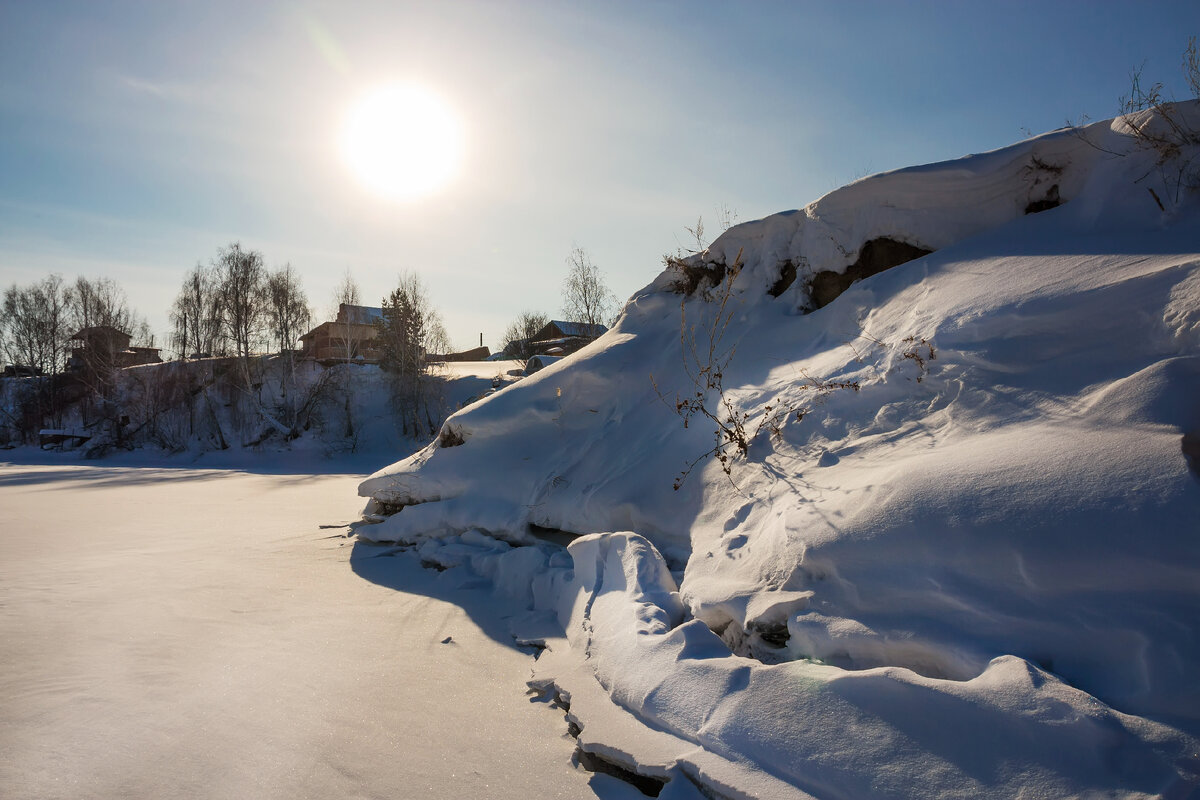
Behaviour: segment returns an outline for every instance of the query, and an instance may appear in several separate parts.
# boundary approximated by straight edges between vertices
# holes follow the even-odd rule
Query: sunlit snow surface
[[[695,418],[685,430],[672,401],[696,391],[683,366],[678,273],[668,270],[630,300],[617,327],[588,349],[452,417],[447,424],[463,445],[429,448],[374,475],[360,486],[370,520],[357,533],[370,540],[418,542],[427,561],[444,556],[495,582],[514,604],[530,609],[527,637],[547,642],[533,684],[571,696],[583,748],[679,787],[699,783],[720,797],[1188,796],[1200,771],[1200,476],[1184,451],[1200,431],[1200,197],[1173,188],[1155,152],[1139,147],[1121,121],[1054,133],[987,154],[866,178],[799,210],[732,228],[694,263],[743,264],[726,309],[733,316],[720,351],[736,348],[722,378],[728,399],[754,421],[768,403],[812,406],[775,441],[763,432],[727,477],[714,460],[703,461],[675,492],[674,478],[713,444],[714,428]],[[828,306],[811,313],[805,278],[818,271],[844,272],[867,242],[882,236],[936,252],[855,284]],[[719,308],[720,289],[686,297],[686,330],[704,342]],[[528,546],[546,528],[582,535],[564,555],[545,545]],[[810,380],[859,384],[808,401]],[[776,298],[768,294],[789,262],[799,277]],[[1028,215],[1054,185],[1064,205]],[[1195,103],[1176,110],[1200,130]]]
[[[627,798],[641,795],[615,778],[590,775],[574,767],[562,712],[525,696],[531,656],[513,645],[502,610],[475,580],[423,570],[417,560],[347,538],[345,525],[354,515],[353,487],[361,475],[310,474],[329,462],[247,458],[246,469],[197,469],[172,461],[151,466],[69,463],[72,454],[0,453],[0,797],[14,800],[64,798],[280,798]]]

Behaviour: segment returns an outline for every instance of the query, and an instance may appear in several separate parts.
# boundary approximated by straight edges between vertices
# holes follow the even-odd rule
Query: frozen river
[[[639,796],[622,783],[574,768],[562,712],[529,699],[524,689],[533,659],[506,640],[501,609],[481,591],[453,586],[407,557],[371,559],[373,551],[348,539],[343,526],[358,513],[357,475],[296,475],[153,467],[82,466],[45,458],[41,464],[0,463],[0,794],[6,798],[554,798]]]

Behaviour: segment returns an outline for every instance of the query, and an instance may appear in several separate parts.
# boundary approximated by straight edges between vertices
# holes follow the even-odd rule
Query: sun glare
[[[408,83],[383,86],[362,96],[349,110],[341,129],[340,148],[342,158],[353,174],[364,186],[385,198],[402,201],[415,200],[433,193],[444,187],[456,176],[462,159],[463,145],[462,125],[453,110],[439,95],[423,86]]]

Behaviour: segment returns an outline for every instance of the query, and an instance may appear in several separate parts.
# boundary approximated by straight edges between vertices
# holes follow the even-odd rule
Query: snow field
[[[692,263],[697,267],[741,265],[724,310],[731,316],[716,356],[733,353],[722,373],[725,396],[754,423],[770,404],[806,411],[772,438],[763,430],[726,476],[714,460],[702,461],[675,492],[671,481],[715,441],[699,417],[686,429],[672,407],[675,395],[696,392],[680,352],[682,303],[684,345],[723,325],[720,286],[681,296],[679,271],[669,270],[630,300],[616,329],[581,353],[448,420],[463,445],[430,447],[371,476],[359,489],[376,524],[357,528],[364,540],[420,542],[425,556],[487,537],[532,546],[545,528],[581,535],[562,556],[473,569],[532,590],[531,608],[554,611],[562,635],[548,638],[535,683],[567,691],[585,749],[609,753],[643,774],[682,777],[720,796],[775,796],[783,790],[820,797],[1187,796],[1200,779],[1200,701],[1193,667],[1200,662],[1200,480],[1181,443],[1200,432],[1200,202],[1188,193],[1161,209],[1155,199],[1172,196],[1152,152],[1139,147],[1119,120],[1074,134],[1057,132],[980,156],[866,178],[797,211],[734,227]],[[813,314],[805,275],[846,270],[867,242],[882,236],[936,251],[854,285]],[[772,297],[785,263],[797,268],[794,284]],[[859,388],[813,390],[827,380]]]
[[[258,474],[248,472],[160,467],[80,466],[45,455],[39,463],[0,464],[0,795],[6,798],[174,798],[640,797],[617,780],[574,769],[562,714],[525,697],[531,657],[514,647],[490,594],[455,584],[407,559],[347,540],[344,524],[355,515],[345,502],[359,478],[353,475]]]

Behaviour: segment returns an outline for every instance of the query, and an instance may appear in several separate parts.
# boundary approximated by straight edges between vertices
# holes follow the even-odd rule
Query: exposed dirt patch
[[[826,270],[818,272],[814,275],[810,284],[810,294],[815,310],[826,306],[842,293],[853,283],[909,261],[928,255],[933,251],[914,245],[885,237],[869,240],[861,249],[857,261],[840,274]]]
[[[675,284],[676,291],[687,296],[694,294],[697,290],[703,288],[710,289],[720,285],[725,278],[728,267],[724,263],[710,262],[699,264],[691,264],[681,259],[672,258],[667,261],[668,266],[679,272],[679,278]]]

